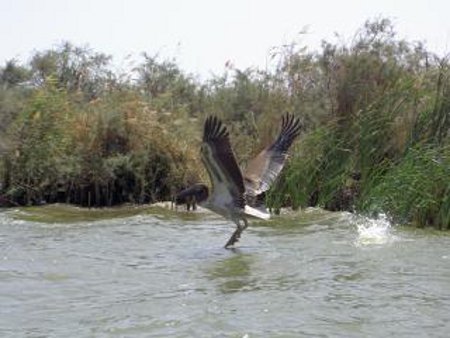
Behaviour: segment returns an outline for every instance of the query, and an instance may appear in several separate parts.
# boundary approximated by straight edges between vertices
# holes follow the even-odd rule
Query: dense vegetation
[[[114,72],[110,56],[66,43],[55,49],[36,53],[26,65],[10,60],[0,70],[0,142],[1,204],[38,204],[42,202],[66,202],[89,206],[112,205],[125,202],[144,203],[170,198],[175,191],[195,181],[207,179],[198,158],[198,145],[205,116],[212,113],[221,117],[231,129],[234,148],[242,165],[265,144],[270,142],[277,130],[273,127],[285,111],[292,111],[303,120],[304,131],[300,141],[295,145],[289,164],[278,183],[267,196],[267,202],[275,211],[286,204],[295,208],[316,205],[333,210],[354,210],[373,214],[386,213],[396,221],[448,229],[450,222],[450,63],[427,51],[423,44],[405,41],[397,37],[389,20],[381,19],[364,25],[350,43],[324,41],[320,50],[311,52],[294,44],[273,50],[273,69],[264,71],[253,69],[240,70],[228,67],[224,74],[202,82],[181,70],[173,60],[164,60],[144,54],[141,64],[127,72]]]

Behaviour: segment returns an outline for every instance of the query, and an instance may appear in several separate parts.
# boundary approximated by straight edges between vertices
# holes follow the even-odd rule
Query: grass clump
[[[122,93],[77,105],[65,90],[49,86],[36,91],[26,108],[17,118],[10,131],[10,140],[14,144],[13,151],[5,156],[6,166],[4,170],[4,196],[9,200],[26,205],[44,202],[63,202],[79,204],[85,206],[109,206],[125,202],[144,203],[170,198],[174,190],[186,184],[190,174],[194,177],[192,153],[183,150],[183,143],[166,132],[149,106],[133,93]]]
[[[269,195],[269,203],[276,209],[289,204],[295,208],[316,205],[332,210],[346,210],[362,212],[385,212],[397,220],[442,228],[448,228],[448,180],[449,164],[447,158],[450,128],[448,91],[449,77],[448,61],[432,57],[421,44],[412,44],[397,39],[389,21],[381,20],[367,23],[357,35],[350,46],[337,44],[324,43],[322,52],[311,57],[314,67],[322,70],[316,81],[327,84],[323,93],[329,103],[325,114],[318,116],[319,122],[308,131],[292,156],[291,161],[279,184]],[[409,187],[408,193],[404,193],[398,183]],[[289,59],[301,57],[296,54]]]
[[[366,208],[378,211],[382,210],[392,216],[396,222],[412,222],[419,226],[435,226],[446,230],[450,225],[450,145],[441,148],[428,145],[418,145],[409,149],[404,158],[390,170],[386,174],[381,182],[373,188],[364,202]]]

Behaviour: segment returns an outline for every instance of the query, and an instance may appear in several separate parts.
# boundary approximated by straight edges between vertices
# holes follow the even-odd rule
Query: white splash
[[[385,214],[381,214],[378,218],[375,219],[357,215],[353,218],[352,222],[357,228],[358,236],[355,241],[355,245],[357,246],[378,245],[382,245],[390,243],[396,240],[396,236],[392,232],[392,227],[390,222]]]

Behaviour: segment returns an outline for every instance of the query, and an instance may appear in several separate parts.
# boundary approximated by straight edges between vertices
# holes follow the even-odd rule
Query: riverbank
[[[94,221],[137,216],[156,215],[163,217],[169,215],[179,214],[181,218],[185,216],[181,208],[177,208],[169,201],[151,204],[141,205],[126,204],[119,206],[109,207],[87,208],[69,204],[59,204],[59,203],[37,206],[22,207],[4,208],[3,211],[7,212],[12,218],[29,222],[48,223],[61,223],[92,222]]]
[[[59,224],[100,221],[121,218],[154,216],[160,219],[169,218],[177,218],[183,221],[205,221],[209,219],[222,219],[222,217],[207,209],[198,206],[195,211],[188,211],[185,206],[178,206],[169,201],[164,201],[151,204],[141,205],[126,204],[112,207],[88,208],[67,204],[59,204],[59,203],[37,206],[4,208],[0,210],[6,213],[11,218],[20,221],[24,221],[32,223]],[[330,212],[319,208],[309,208],[295,211],[290,208],[283,208],[277,215],[273,215],[272,219],[268,221],[264,221],[253,219],[251,223],[263,226],[268,226],[299,217],[310,222],[314,222],[318,219],[336,218],[340,218],[342,214]],[[300,225],[306,225],[303,221]],[[292,226],[291,221],[287,222]]]

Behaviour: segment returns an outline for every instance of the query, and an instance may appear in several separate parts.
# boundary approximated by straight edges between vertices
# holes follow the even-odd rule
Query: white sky
[[[368,1],[346,0],[275,0],[229,0],[225,1],[203,0],[48,0],[0,0],[0,29],[1,35],[0,64],[13,57],[26,62],[34,51],[41,51],[55,46],[65,40],[77,45],[89,45],[93,50],[113,55],[115,63],[120,64],[129,53],[136,57],[144,51],[152,55],[158,53],[163,57],[176,58],[182,69],[204,77],[213,72],[217,74],[223,72],[225,62],[229,60],[239,69],[252,66],[265,67],[269,49],[295,40],[303,42],[312,49],[316,49],[322,39],[332,39],[335,32],[350,38],[366,20],[381,16],[391,18],[400,36],[413,40],[426,41],[429,49],[442,55],[450,53],[450,0],[372,0]],[[310,33],[299,40],[299,32],[307,26]]]

